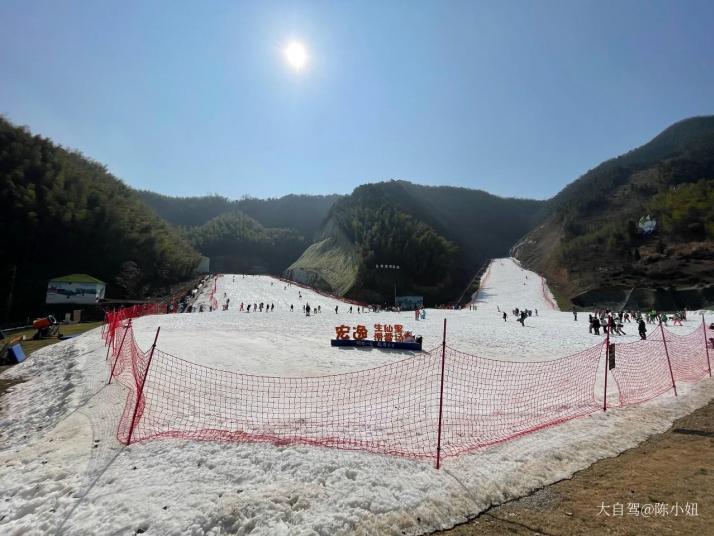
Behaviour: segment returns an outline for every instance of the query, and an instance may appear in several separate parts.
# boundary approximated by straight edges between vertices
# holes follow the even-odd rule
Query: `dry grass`
[[[714,401],[708,405],[677,421],[669,431],[652,437],[636,448],[625,452],[614,458],[603,460],[565,480],[547,487],[525,498],[492,508],[471,522],[447,531],[439,532],[440,536],[551,535],[596,535],[605,534],[617,536],[704,535],[714,534]],[[698,516],[672,515],[649,517],[628,513],[628,504],[650,504],[661,503],[682,505],[688,502],[697,504]],[[602,503],[611,506],[619,502],[625,508],[622,516],[608,517],[599,513]]]

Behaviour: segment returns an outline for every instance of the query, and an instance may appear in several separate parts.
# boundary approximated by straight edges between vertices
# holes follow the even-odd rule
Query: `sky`
[[[512,197],[547,198],[601,162],[647,142],[667,126],[686,117],[714,114],[714,1],[530,1],[378,0],[309,2],[237,1],[80,1],[0,0],[0,115],[98,161],[130,186],[180,196],[216,193],[230,197],[275,197],[293,193],[317,194],[348,193],[361,184],[399,178],[422,184],[464,186]],[[303,42],[310,57],[300,72],[287,65],[283,52],[291,40]]]

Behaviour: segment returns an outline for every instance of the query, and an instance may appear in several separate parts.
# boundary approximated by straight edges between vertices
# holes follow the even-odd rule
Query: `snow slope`
[[[76,338],[44,349],[2,375],[26,379],[3,396],[0,409],[0,534],[135,534],[264,534],[420,534],[459,523],[492,505],[566,477],[601,458],[616,454],[667,428],[673,420],[707,403],[714,395],[714,382],[706,380],[695,386],[681,385],[679,399],[668,394],[648,403],[576,420],[446,462],[440,472],[432,464],[373,454],[312,447],[246,443],[205,443],[166,439],[122,446],[113,438],[125,396],[122,386],[105,384],[108,373],[99,329]],[[151,344],[156,328],[161,325],[159,348],[187,360],[229,370],[284,376],[320,375],[368,368],[408,357],[408,353],[329,347],[336,324],[365,324],[371,332],[373,323],[400,323],[424,336],[425,348],[439,345],[445,317],[448,321],[448,342],[451,347],[483,356],[513,360],[538,360],[562,357],[603,340],[589,333],[584,318],[575,322],[571,313],[552,310],[543,294],[541,278],[509,259],[496,259],[485,275],[482,288],[473,302],[479,309],[457,311],[427,310],[427,320],[416,322],[410,313],[349,313],[349,305],[267,277],[223,276],[218,280],[218,303],[230,296],[231,308],[227,311],[145,317],[134,322],[138,342],[145,348]],[[498,309],[510,311],[513,307],[539,309],[523,328],[511,315],[505,323]],[[239,312],[240,301],[276,303],[273,313]],[[301,311],[303,301],[322,308],[322,314],[305,317]],[[674,332],[689,333],[702,319],[693,315],[683,328],[671,328]],[[635,333],[633,324],[624,328]]]

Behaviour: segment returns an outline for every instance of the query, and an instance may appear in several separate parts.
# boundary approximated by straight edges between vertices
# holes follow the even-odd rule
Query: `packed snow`
[[[584,417],[467,455],[447,460],[438,472],[431,462],[314,447],[248,443],[198,442],[164,439],[121,446],[113,435],[127,395],[121,385],[107,384],[106,350],[98,329],[42,350],[3,374],[2,378],[22,378],[24,382],[9,388],[0,401],[0,534],[180,534],[203,535],[236,534],[296,535],[321,534],[421,534],[463,522],[489,507],[567,477],[602,458],[612,456],[669,427],[673,420],[707,403],[714,395],[714,382],[707,378],[695,386],[679,385],[679,398],[667,394],[648,403]],[[277,376],[311,376],[361,370],[409,357],[410,353],[375,349],[342,349],[329,347],[335,326],[364,324],[372,332],[373,323],[398,324],[423,336],[425,349],[441,344],[443,320],[447,318],[447,342],[452,348],[486,357],[511,360],[539,360],[559,358],[603,341],[588,332],[586,313],[575,321],[571,313],[552,310],[539,276],[520,267],[514,259],[497,259],[491,263],[471,308],[458,311],[427,309],[425,320],[415,321],[413,313],[357,313],[357,306],[350,305],[268,277],[225,275],[218,279],[216,298],[220,305],[230,298],[229,311],[143,317],[134,321],[137,341],[147,349],[160,325],[159,348],[184,359],[221,369]],[[510,313],[505,323],[500,313],[518,307],[535,311],[522,327]],[[240,312],[240,302],[276,304],[273,312]],[[684,326],[668,328],[676,333],[687,333],[701,325],[701,317],[692,312]],[[622,342],[637,339],[635,323],[626,325]],[[303,304],[321,307],[322,313],[306,317],[301,311]],[[209,304],[205,293],[198,302]],[[706,323],[714,321],[710,311]]]

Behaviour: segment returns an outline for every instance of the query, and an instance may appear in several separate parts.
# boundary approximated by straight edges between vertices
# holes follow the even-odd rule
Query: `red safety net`
[[[193,363],[153,348],[145,352],[137,346],[130,322],[122,320],[114,329],[113,340],[106,340],[111,349],[113,374],[129,391],[116,438],[123,443],[166,437],[194,440],[265,441],[281,444],[305,444],[389,454],[418,459],[435,458],[440,437],[442,458],[454,456],[602,410],[602,394],[594,392],[597,378],[604,370],[605,345],[601,343],[568,357],[538,362],[493,360],[461,352],[446,346],[383,366],[344,374],[296,378],[253,375],[221,370]],[[667,353],[662,339],[615,345],[616,367],[611,371],[620,393],[622,406],[651,399],[672,388],[667,352],[671,362],[675,381],[695,381],[709,374],[701,329],[683,337],[666,332]]]
[[[621,405],[633,404],[653,399],[672,388],[672,381],[667,358],[662,341],[658,341],[653,336],[650,340],[615,344],[615,368],[610,371],[616,382],[619,393],[619,401]]]
[[[444,391],[444,413],[442,437],[442,453],[447,457],[507,440],[540,429],[601,410],[603,405],[595,398],[595,383],[603,345],[599,344],[580,353],[559,359],[537,362],[519,362],[495,360],[474,356],[447,347],[445,358]]]
[[[548,288],[546,280],[544,277],[540,276],[541,282],[541,289],[542,295],[544,299],[548,304],[552,310],[558,310],[558,308],[554,300],[553,300],[551,292]]]
[[[620,405],[628,405],[650,400],[672,389],[679,383],[694,383],[710,375],[709,362],[703,336],[703,328],[699,328],[684,336],[675,334],[669,331],[658,328],[649,335],[647,340],[615,345],[615,367],[611,372],[617,384]]]
[[[209,295],[209,303],[211,310],[215,311],[218,310],[218,303],[215,295],[217,291],[217,287],[218,275],[216,275],[213,280],[213,284],[212,289]]]

